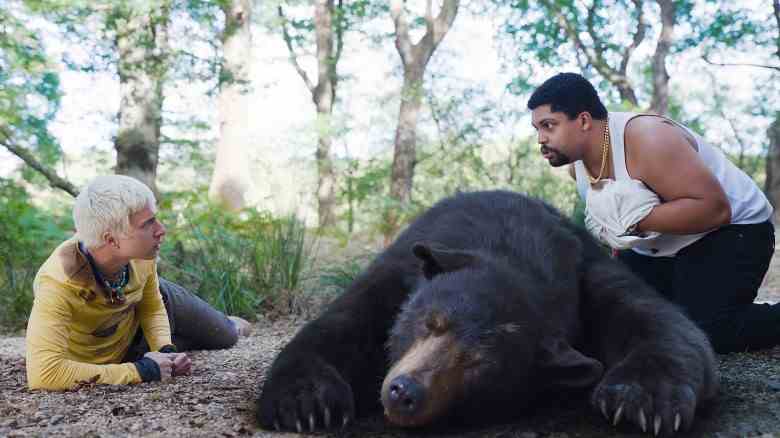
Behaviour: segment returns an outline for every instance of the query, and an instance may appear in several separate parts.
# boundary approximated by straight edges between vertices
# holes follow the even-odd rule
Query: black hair
[[[579,114],[586,111],[595,119],[602,120],[607,118],[607,110],[601,101],[593,85],[582,76],[576,73],[560,73],[549,78],[535,90],[528,101],[527,106],[531,110],[543,105],[550,104],[552,112],[564,112],[571,121]]]

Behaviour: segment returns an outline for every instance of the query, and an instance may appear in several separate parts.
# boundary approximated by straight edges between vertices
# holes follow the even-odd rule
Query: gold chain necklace
[[[599,182],[602,178],[605,170],[608,156],[609,149],[611,144],[610,138],[609,131],[608,119],[606,119],[605,124],[604,134],[602,142],[602,155],[601,166],[599,174],[597,178],[593,178],[590,174],[586,167],[586,172],[591,184],[595,184]]]

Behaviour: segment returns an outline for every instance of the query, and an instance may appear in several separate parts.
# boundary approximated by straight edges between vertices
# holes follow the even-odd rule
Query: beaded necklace
[[[86,257],[91,267],[97,282],[102,285],[107,293],[110,304],[121,304],[125,302],[124,288],[126,287],[129,282],[129,264],[126,264],[123,268],[116,281],[110,281],[104,277],[98,268],[92,256],[81,242],[79,242],[79,248]]]
[[[114,281],[110,281],[97,271],[98,275],[101,279],[104,285],[109,292],[109,298],[112,304],[113,304],[115,300],[119,303],[123,303],[125,299],[123,289],[127,286],[129,277],[128,273],[129,271],[129,265],[125,265],[122,270],[118,278]]]

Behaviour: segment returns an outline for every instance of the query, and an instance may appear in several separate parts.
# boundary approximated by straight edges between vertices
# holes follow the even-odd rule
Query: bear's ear
[[[460,250],[453,250],[435,242],[421,241],[413,244],[412,251],[416,257],[422,261],[422,270],[425,277],[430,280],[437,275],[444,272],[452,272],[473,264],[475,257],[473,254]]]
[[[603,364],[597,360],[586,356],[569,345],[567,341],[558,336],[547,336],[542,339],[539,345],[537,360],[537,366],[547,387],[551,389],[584,389],[592,387],[601,379],[604,369]]]

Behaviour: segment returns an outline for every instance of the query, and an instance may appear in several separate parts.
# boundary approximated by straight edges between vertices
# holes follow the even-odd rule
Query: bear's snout
[[[417,412],[424,404],[426,393],[425,388],[414,379],[406,375],[402,375],[393,379],[390,383],[388,391],[386,409],[405,416],[414,416]]]
[[[390,422],[403,427],[418,427],[428,425],[435,421],[444,413],[459,394],[463,384],[464,374],[463,364],[459,359],[462,355],[462,349],[451,334],[430,336],[415,342],[391,368],[384,380],[381,390],[381,399],[386,417]]]

